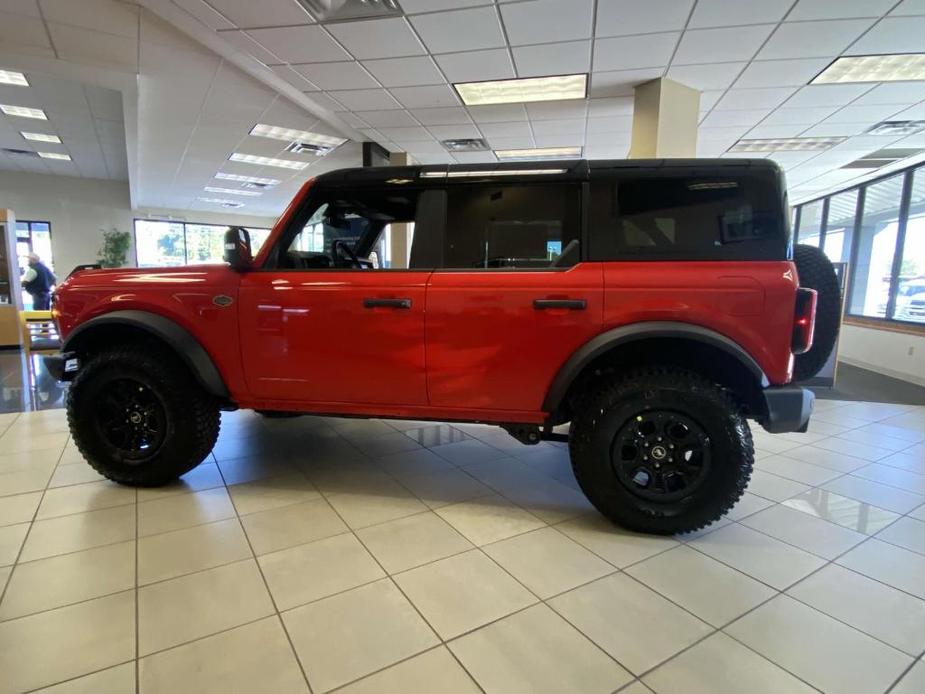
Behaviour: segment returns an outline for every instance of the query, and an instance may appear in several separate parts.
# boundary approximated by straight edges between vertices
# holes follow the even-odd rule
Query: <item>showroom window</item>
[[[911,324],[925,324],[925,166],[892,174],[857,187],[798,206],[798,242],[821,246],[831,260],[848,263],[849,286],[845,312],[850,316],[883,321],[895,321]]]
[[[137,263],[139,267],[160,267],[181,266],[189,264],[219,264],[223,262],[223,237],[229,226],[135,219],[135,244]],[[255,255],[269,235],[270,230],[261,228],[248,228],[251,238],[253,251]]]
[[[20,274],[24,274],[28,266],[28,255],[33,252],[39,255],[45,265],[54,273],[54,265],[51,244],[51,227],[49,221],[16,220],[16,249]],[[32,296],[22,289],[22,298],[23,306],[27,309],[32,308]]]
[[[526,268],[551,268],[568,244],[579,237],[580,223],[579,188],[572,185],[501,185],[493,187],[479,185],[448,188],[442,267],[456,269]],[[578,253],[570,254],[570,265],[577,261]]]

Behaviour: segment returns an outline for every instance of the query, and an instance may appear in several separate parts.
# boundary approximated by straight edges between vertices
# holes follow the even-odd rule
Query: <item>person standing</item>
[[[32,297],[34,310],[48,310],[50,305],[50,296],[52,287],[56,284],[56,278],[52,271],[42,262],[40,256],[35,253],[28,253],[28,268],[21,279],[22,286]]]

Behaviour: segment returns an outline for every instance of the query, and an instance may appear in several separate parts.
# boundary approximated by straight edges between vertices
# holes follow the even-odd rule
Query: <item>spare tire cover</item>
[[[793,377],[795,381],[802,381],[813,377],[822,369],[829,357],[836,343],[841,321],[841,310],[842,302],[838,279],[831,262],[821,249],[812,246],[799,244],[794,247],[794,259],[797,269],[800,286],[816,290],[818,294],[817,299],[813,345],[807,352],[795,356],[794,371]]]

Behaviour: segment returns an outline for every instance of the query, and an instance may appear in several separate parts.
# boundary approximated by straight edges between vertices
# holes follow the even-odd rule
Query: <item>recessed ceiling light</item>
[[[280,183],[280,179],[257,177],[219,172],[215,174],[216,179],[226,180],[245,183],[252,183],[267,186],[272,186]]]
[[[230,161],[266,166],[271,166],[288,169],[303,170],[310,164],[306,161],[297,161],[267,157],[240,153],[235,152],[229,157]]]
[[[460,83],[453,85],[465,105],[470,106],[492,104],[533,102],[540,101],[574,99],[582,99],[586,97],[587,89],[587,74],[574,74],[559,76]]]
[[[461,138],[457,139],[449,139],[440,141],[444,148],[452,152],[464,152],[487,151],[489,148],[485,140],[481,138]]]
[[[823,150],[828,149],[845,141],[846,137],[808,137],[804,138],[749,139],[741,139],[727,151],[731,152],[763,152]]]
[[[326,22],[387,17],[402,15],[402,11],[395,0],[296,0],[312,13],[317,21]]]
[[[203,189],[207,192],[254,197],[262,195],[261,192],[246,190],[207,186]]]
[[[810,84],[904,81],[925,80],[925,54],[894,54],[890,55],[846,56],[837,58],[814,79]]]
[[[907,120],[903,121],[883,121],[871,127],[865,133],[873,135],[890,135],[895,136],[915,134],[925,128],[925,120]]]
[[[59,136],[41,133],[35,133],[22,131],[21,134],[26,140],[51,143],[62,144]]]
[[[563,168],[551,169],[515,169],[493,170],[460,170],[438,171],[425,171],[419,175],[424,178],[446,178],[469,177],[490,177],[513,176],[538,175],[561,174],[568,170]]]
[[[262,124],[256,124],[249,133],[253,136],[264,137],[293,143],[301,146],[298,152],[311,151],[319,156],[323,156],[335,148],[346,142],[346,138],[326,135],[300,130]]]
[[[0,69],[0,84],[4,84],[20,86],[30,86],[28,81],[23,73],[19,72]]]
[[[7,115],[28,118],[43,120],[47,120],[46,114],[40,109],[10,105],[0,104],[0,111]]]
[[[60,153],[44,152],[38,152],[39,156],[46,159],[66,161],[71,161],[71,157],[67,154]]]
[[[532,160],[555,159],[568,159],[579,158],[582,152],[582,148],[578,146],[572,146],[568,147],[558,147],[500,150],[493,151],[497,157],[502,160]]]
[[[223,198],[203,197],[198,197],[197,200],[204,202],[221,205],[224,207],[230,207],[234,208],[243,207],[245,204],[238,201]]]

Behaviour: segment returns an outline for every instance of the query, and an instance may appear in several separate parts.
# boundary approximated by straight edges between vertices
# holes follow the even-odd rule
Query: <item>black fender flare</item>
[[[598,335],[576,350],[560,369],[552,381],[543,404],[543,411],[551,413],[556,411],[564,399],[571,385],[586,366],[606,352],[616,347],[641,340],[653,338],[678,338],[696,341],[719,349],[740,362],[755,378],[763,389],[770,385],[767,377],[760,366],[748,352],[733,340],[711,329],[688,323],[669,321],[647,321],[614,328]]]
[[[126,326],[146,332],[166,343],[181,359],[188,367],[198,382],[211,394],[222,399],[230,399],[229,392],[219,371],[209,354],[197,339],[183,327],[174,321],[159,314],[140,310],[121,310],[100,315],[81,324],[68,335],[62,346],[62,352],[74,351],[79,346],[80,338],[91,331],[107,326]]]

